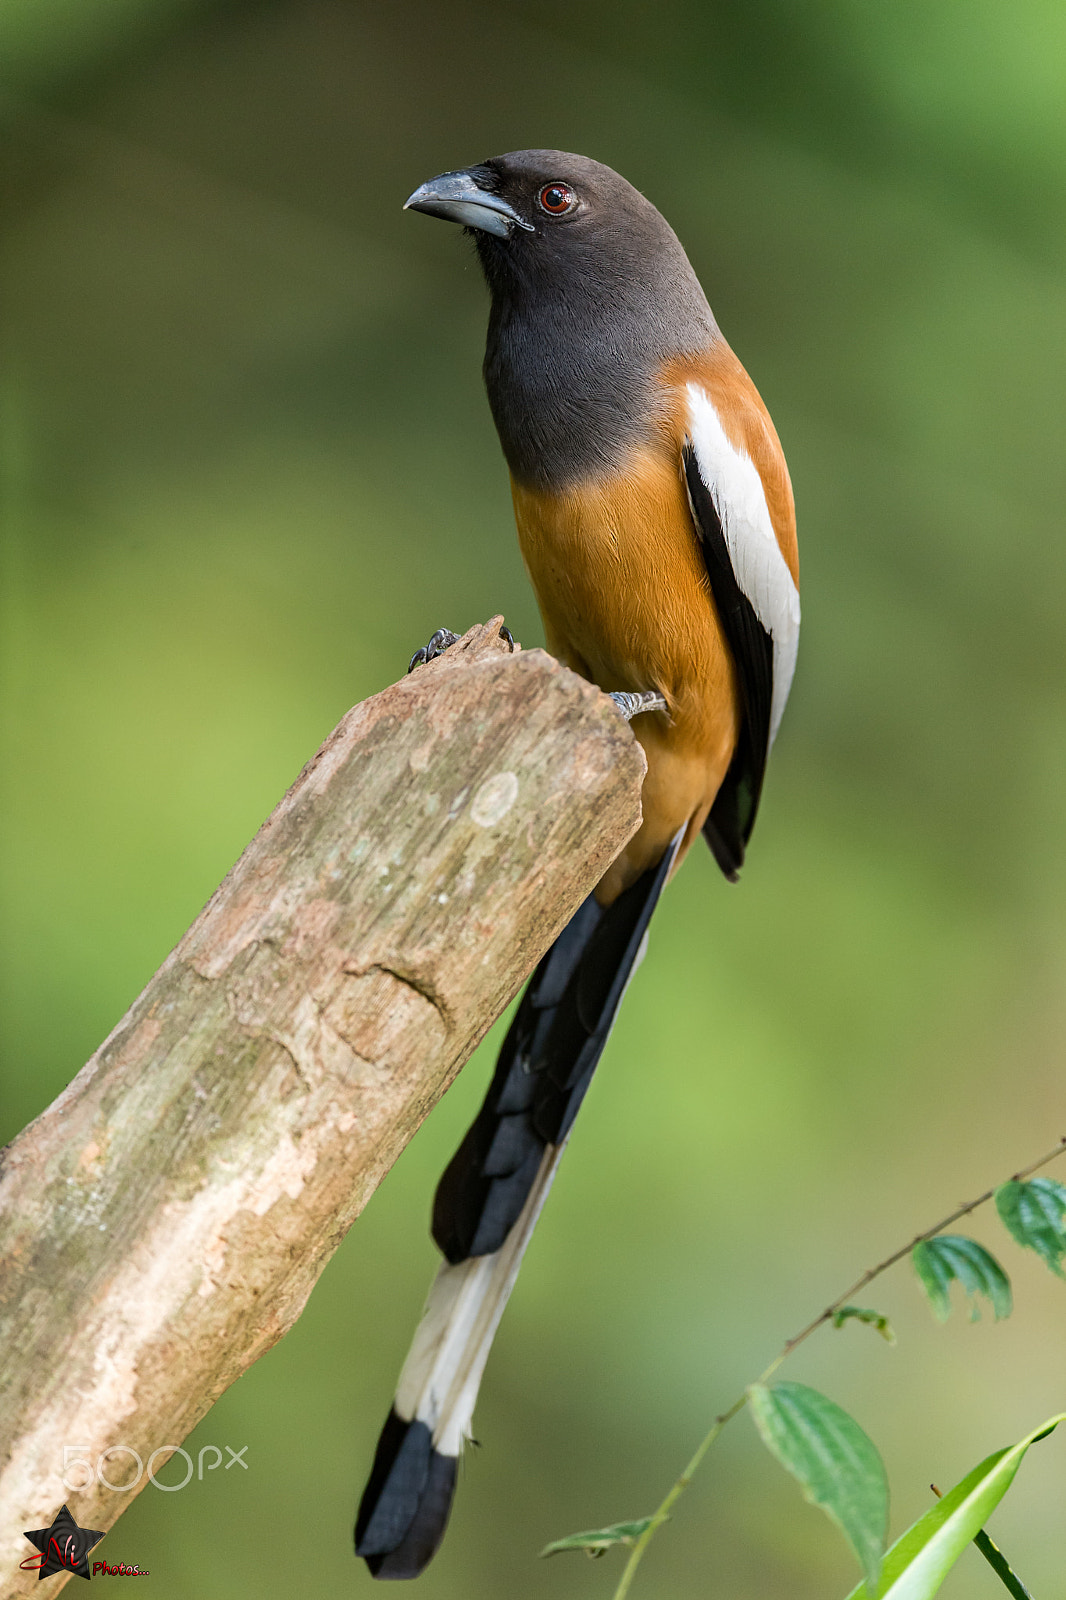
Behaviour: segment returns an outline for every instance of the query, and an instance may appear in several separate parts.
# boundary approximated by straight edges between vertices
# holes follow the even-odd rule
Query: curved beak
[[[412,209],[459,223],[469,228],[487,232],[501,238],[508,238],[515,227],[528,231],[536,231],[506,200],[481,188],[468,170],[445,173],[421,185],[405,202],[404,209]]]

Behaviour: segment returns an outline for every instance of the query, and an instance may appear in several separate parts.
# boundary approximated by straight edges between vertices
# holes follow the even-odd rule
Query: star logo
[[[90,1572],[87,1558],[90,1551],[104,1536],[104,1531],[80,1528],[67,1506],[63,1505],[48,1528],[25,1532],[25,1536],[41,1554],[36,1558],[26,1558],[21,1564],[22,1569],[31,1570],[37,1567],[39,1580],[61,1572],[73,1573],[90,1580]]]

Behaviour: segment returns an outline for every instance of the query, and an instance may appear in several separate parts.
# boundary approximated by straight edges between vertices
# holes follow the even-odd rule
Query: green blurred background
[[[743,884],[731,890],[698,850],[671,890],[493,1352],[448,1542],[417,1592],[432,1597],[609,1596],[619,1558],[535,1560],[545,1540],[651,1510],[719,1406],[858,1271],[1064,1134],[1066,691],[1063,352],[1066,348],[1066,14],[1060,2],[691,0],[372,5],[334,0],[4,0],[0,13],[3,593],[3,1137],[43,1109],[122,1014],[302,765],[347,706],[386,685],[436,625],[467,626],[499,609],[527,646],[541,636],[513,536],[507,481],[479,381],[486,299],[468,242],[399,206],[426,176],[509,148],[548,144],[587,152],[625,171],[670,217],[776,420],[792,469],[801,522],[805,629],[797,678]],[[159,1599],[371,1593],[349,1545],[353,1508],[435,1259],[426,1224],[433,1182],[482,1094],[492,1040],[425,1126],[338,1253],[295,1330],[216,1405],[188,1445],[248,1445],[248,1472],[219,1470],[175,1495],[146,1489],[99,1552],[148,1566]],[[1065,1403],[1066,1288],[1003,1240],[1018,1305],[1009,1324],[933,1323],[905,1264],[870,1296],[901,1333],[895,1350],[855,1326],[811,1342],[790,1371],[851,1408],[887,1458],[896,1533],[949,1481]],[[643,1566],[641,1597],[831,1600],[854,1582],[844,1544],[766,1455],[743,1416],[729,1429]],[[992,1530],[1042,1600],[1064,1591],[1066,1452],[1053,1440],[1032,1455]],[[943,1592],[976,1600],[1002,1592],[970,1551]],[[996,1221],[983,1214],[973,1232],[1000,1249]]]

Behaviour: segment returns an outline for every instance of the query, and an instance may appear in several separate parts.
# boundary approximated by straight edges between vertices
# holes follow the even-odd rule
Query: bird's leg
[[[617,691],[610,693],[610,697],[614,702],[623,718],[628,722],[636,715],[650,711],[664,711],[668,710],[666,699],[657,691],[652,690],[635,693]]]
[[[435,659],[451,646],[456,643],[460,636],[446,628],[441,628],[434,633],[426,645],[415,652],[411,659],[407,670],[409,674],[417,667]]]

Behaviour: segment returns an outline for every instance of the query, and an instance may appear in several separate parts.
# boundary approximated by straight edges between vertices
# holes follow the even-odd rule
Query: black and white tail
[[[502,1048],[486,1100],[439,1183],[433,1210],[432,1234],[444,1256],[401,1376],[358,1513],[354,1544],[376,1578],[393,1579],[417,1577],[437,1550],[448,1522],[462,1443],[470,1436],[474,1404],[491,1344],[579,1107],[605,1045],[624,990],[641,957],[648,924],[678,850],[680,833],[660,861],[604,910],[590,895],[543,958],[529,983]]]

